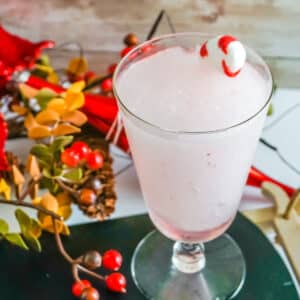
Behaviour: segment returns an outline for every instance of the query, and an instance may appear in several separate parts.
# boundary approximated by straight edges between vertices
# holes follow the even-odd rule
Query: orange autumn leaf
[[[61,120],[65,122],[68,122],[73,124],[77,126],[81,126],[85,123],[87,122],[87,118],[85,114],[78,110],[74,110],[76,111],[71,111],[64,113]]]
[[[51,136],[51,130],[46,126],[42,125],[39,125],[29,128],[28,133],[28,137],[32,139],[38,139],[45,138]]]
[[[84,105],[85,100],[84,98],[84,94],[80,92],[76,92],[68,91],[67,92],[65,96],[65,100],[66,108],[68,111],[72,111],[76,110],[80,108]]]
[[[79,75],[84,73],[87,71],[88,67],[87,60],[83,57],[76,57],[72,59],[71,59],[68,66],[67,71],[67,72],[75,75]]]
[[[54,136],[58,136],[71,134],[81,132],[81,129],[72,125],[68,124],[59,124],[55,129],[54,128],[52,132]]]
[[[60,115],[62,115],[65,111],[66,106],[65,104],[65,100],[62,98],[53,98],[47,105],[47,109],[48,109],[52,110],[56,112]]]
[[[35,156],[30,154],[28,157],[27,164],[27,170],[31,177],[36,181],[41,177],[41,174],[38,162],[36,157]]]
[[[61,217],[63,217],[64,220],[66,220],[71,216],[72,212],[71,206],[69,205],[65,205],[60,207],[59,206],[58,213]]]
[[[30,128],[38,125],[34,117],[30,112],[26,117],[24,121],[24,125],[26,129],[27,128],[28,131]]]
[[[23,83],[19,83],[19,85],[18,85],[21,92],[23,96],[24,96],[29,99],[32,98],[33,98],[37,95],[38,91],[38,90],[31,87],[30,86]]]
[[[60,207],[62,206],[71,205],[72,201],[71,197],[70,196],[67,192],[62,192],[60,193],[56,196],[58,203]]]
[[[56,198],[50,193],[47,193],[42,196],[39,206],[40,205],[42,207],[55,213],[57,213],[59,208],[58,202]]]
[[[43,125],[50,125],[55,123],[59,121],[60,119],[60,118],[59,114],[55,111],[50,109],[46,109],[37,114],[36,118],[35,118],[37,122]]]
[[[20,105],[15,104],[17,105],[12,105],[12,108],[13,112],[14,112],[21,116],[25,115],[28,111],[29,110],[25,107]]]

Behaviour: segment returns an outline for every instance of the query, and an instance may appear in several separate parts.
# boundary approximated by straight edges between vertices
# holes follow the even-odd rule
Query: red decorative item
[[[88,288],[92,286],[90,282],[90,281],[84,279],[79,281],[78,281],[73,284],[72,289],[72,294],[76,297],[80,297],[82,294],[84,290],[84,289]]]
[[[262,172],[256,168],[255,167],[251,167],[248,177],[247,181],[247,185],[248,185],[260,188],[263,182],[271,182],[278,185],[279,186],[290,196],[292,196],[296,190],[296,189],[282,183],[270,177]]]
[[[8,164],[5,153],[5,143],[7,139],[8,134],[7,125],[2,114],[0,112],[0,171],[7,171],[8,167]]]
[[[16,71],[20,71],[32,67],[35,61],[40,55],[41,51],[45,48],[50,48],[54,46],[54,42],[47,40],[34,43],[20,37],[12,34],[8,32],[0,25],[0,89],[4,87],[6,83],[11,77],[12,74]]]
[[[102,260],[102,264],[104,268],[114,271],[118,271],[120,268],[122,264],[122,260],[123,261],[121,253],[119,251],[111,249],[111,250],[106,251],[103,255]]]
[[[126,279],[123,274],[116,272],[117,273],[113,273],[107,276],[105,280],[107,288],[112,291],[122,293],[126,293]]]

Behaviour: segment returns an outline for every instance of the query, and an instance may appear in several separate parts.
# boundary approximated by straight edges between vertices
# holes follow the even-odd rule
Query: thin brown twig
[[[67,252],[64,247],[59,233],[57,227],[57,225],[54,219],[52,218],[54,229],[55,239],[59,250],[63,257],[73,266],[75,265],[77,270],[79,270],[91,276],[100,280],[105,280],[105,277],[90,270],[79,264],[78,261],[80,261],[82,257],[80,257],[77,259],[73,259]],[[74,275],[74,272],[73,267],[72,267],[74,279],[77,281],[78,281],[79,275],[77,279],[76,275],[76,271]]]
[[[56,181],[61,188],[68,191],[73,194],[76,194],[77,192],[76,190],[72,188],[65,184],[62,180],[58,179],[56,179]]]
[[[63,220],[63,218],[55,213],[42,207],[29,203],[25,202],[21,202],[13,200],[6,200],[0,199],[0,203],[8,205],[16,206],[27,207],[32,209],[37,210],[43,213],[48,215],[57,220]]]
[[[78,266],[75,262],[73,265],[72,263],[72,273],[73,277],[75,280],[75,281],[79,282],[80,280],[80,278],[78,272]]]

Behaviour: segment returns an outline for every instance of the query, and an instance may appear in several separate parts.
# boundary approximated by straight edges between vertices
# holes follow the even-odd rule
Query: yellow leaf
[[[29,231],[35,238],[39,238],[41,236],[42,232],[41,226],[40,226],[39,222],[34,219],[31,219],[31,223],[30,226]]]
[[[78,110],[74,110],[76,111],[71,111],[64,113],[61,120],[65,122],[68,122],[73,124],[77,126],[81,126],[85,123],[87,122],[87,118],[85,114]]]
[[[55,73],[54,71],[50,73],[47,77],[47,81],[54,84],[58,84],[59,82],[59,78],[56,72]]]
[[[59,208],[57,199],[50,193],[47,193],[43,195],[40,203],[40,206],[55,213],[57,213]]]
[[[53,131],[53,135],[58,136],[71,134],[80,132],[81,131],[80,128],[74,126],[69,124],[59,124]]]
[[[59,206],[71,205],[72,201],[72,200],[70,196],[67,192],[62,192],[60,193],[56,196]]]
[[[8,200],[12,199],[11,198],[11,189],[9,185],[7,183],[2,177],[0,180],[0,194],[3,194],[5,199]]]
[[[19,83],[19,88],[22,94],[23,95],[27,98],[34,98],[38,92],[38,90],[31,87],[23,83]]]
[[[83,93],[75,93],[68,91],[66,94],[65,100],[66,108],[69,111],[77,110],[83,106],[85,101]]]
[[[51,136],[51,130],[46,126],[42,125],[38,125],[31,128],[29,128],[28,133],[28,137],[32,139],[38,139],[45,138]]]
[[[54,99],[50,101],[47,105],[47,108],[57,112],[58,114],[62,115],[65,111],[65,106],[66,108],[65,101],[65,100],[61,98],[54,98]]]
[[[30,154],[28,157],[27,164],[27,170],[31,177],[36,181],[40,178],[41,175],[39,166],[37,160],[35,156]]]
[[[80,81],[75,82],[71,85],[70,86],[67,91],[68,92],[76,93],[80,93],[83,89],[85,86],[85,82],[82,80]]]
[[[68,66],[67,71],[68,72],[75,75],[79,75],[86,72],[88,68],[87,60],[83,57],[76,57],[72,59],[71,59]]]
[[[29,113],[26,117],[24,121],[24,125],[27,130],[31,129],[30,128],[35,126],[38,125],[36,121],[35,120],[35,119],[31,113]]]
[[[28,110],[28,109],[23,106],[19,105],[12,105],[12,110],[16,113],[21,116],[26,114]]]
[[[24,176],[23,175],[20,171],[16,165],[12,165],[12,169],[13,179],[14,184],[19,185],[24,184],[25,180]]]
[[[40,203],[42,199],[42,197],[37,197],[33,199],[32,200],[32,204],[36,205],[40,205]]]
[[[71,206],[69,205],[65,205],[60,207],[59,206],[58,213],[61,217],[63,217],[64,220],[66,220],[71,216],[72,212]]]
[[[63,227],[61,231],[61,234],[63,234],[67,236],[71,235],[70,234],[70,231],[68,226],[67,225],[63,223]]]
[[[46,109],[37,114],[36,118],[35,118],[37,122],[43,125],[50,125],[55,123],[60,120],[60,118],[59,114],[55,111],[50,109]]]
[[[54,233],[54,225],[51,216],[45,216],[42,220],[42,221],[40,220],[41,225],[42,229],[52,233]],[[64,223],[60,221],[56,220],[56,226],[59,233],[61,233],[64,228]]]

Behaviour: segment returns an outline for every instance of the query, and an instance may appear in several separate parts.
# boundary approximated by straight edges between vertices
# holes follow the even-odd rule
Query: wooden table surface
[[[237,36],[264,56],[271,66],[277,84],[282,87],[300,87],[300,24],[299,20],[300,12],[300,2],[293,0],[157,0],[106,0],[73,0],[69,1],[55,0],[50,1],[22,0],[12,0],[8,1],[0,0],[0,21],[8,30],[34,40],[47,39],[54,39],[58,45],[67,41],[77,41],[81,43],[88,54],[91,64],[97,71],[102,70],[107,63],[115,61],[117,57],[116,51],[121,50],[123,36],[129,32],[135,32],[143,40],[160,9],[165,9],[171,17],[177,31],[197,31],[215,34],[222,33],[230,33]],[[158,33],[166,33],[170,31],[164,21]],[[65,53],[59,50],[54,56],[64,59]]]

